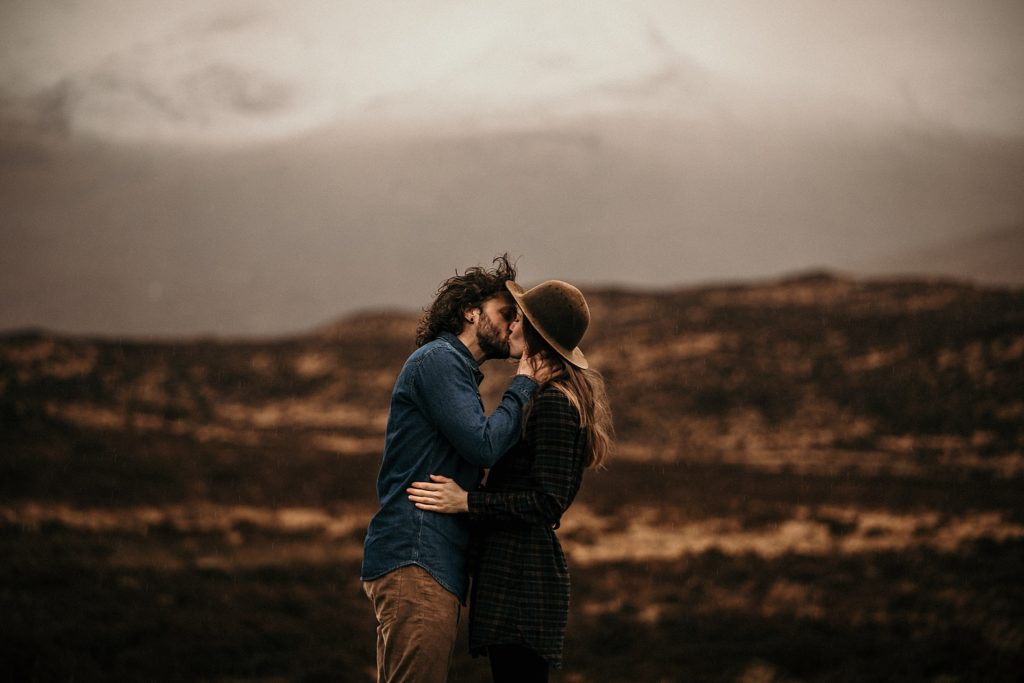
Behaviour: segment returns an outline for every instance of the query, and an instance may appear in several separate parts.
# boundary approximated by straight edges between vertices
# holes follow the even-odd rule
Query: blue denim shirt
[[[381,508],[369,522],[360,577],[370,581],[398,568],[413,564],[423,567],[446,589],[464,600],[467,584],[465,557],[469,533],[466,516],[422,511],[408,500],[407,487],[414,481],[429,481],[429,474],[449,476],[470,492],[478,486],[484,468],[494,465],[520,438],[522,410],[538,386],[533,380],[519,374],[513,379],[498,408],[486,417],[478,386],[484,377],[471,353],[455,335],[444,333],[416,350],[407,360],[394,385],[386,430],[383,459],[376,485]]]

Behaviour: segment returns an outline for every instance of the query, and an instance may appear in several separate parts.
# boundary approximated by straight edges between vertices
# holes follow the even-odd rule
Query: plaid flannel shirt
[[[570,585],[567,562],[555,532],[562,514],[572,502],[582,482],[585,439],[577,412],[562,392],[549,387],[536,397],[522,440],[490,470],[486,489],[469,493],[469,516],[475,527],[473,582],[470,609],[470,650],[481,655],[489,644],[520,644],[530,647],[556,668],[561,668],[564,636],[568,616]]]

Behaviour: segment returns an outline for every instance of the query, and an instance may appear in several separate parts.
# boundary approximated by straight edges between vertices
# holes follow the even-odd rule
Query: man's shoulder
[[[453,355],[457,355],[457,351],[450,342],[440,337],[436,337],[416,349],[409,357],[408,361],[418,361],[441,353],[442,357],[449,354]]]
[[[462,354],[447,340],[441,337],[437,337],[416,349],[409,357],[406,362],[406,369],[411,370],[421,367],[441,366],[463,368],[471,372],[471,369]]]

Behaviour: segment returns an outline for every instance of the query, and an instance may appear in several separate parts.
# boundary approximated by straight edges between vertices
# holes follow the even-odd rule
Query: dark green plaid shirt
[[[582,482],[585,439],[577,412],[562,392],[549,387],[535,398],[523,439],[491,469],[486,489],[469,494],[469,515],[475,526],[473,582],[470,610],[470,650],[481,655],[489,644],[521,644],[534,650],[556,668],[561,667],[564,635],[568,615],[570,586],[567,562],[555,532],[562,514],[571,504]]]

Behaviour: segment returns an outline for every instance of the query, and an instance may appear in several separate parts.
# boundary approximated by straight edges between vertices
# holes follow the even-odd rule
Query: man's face
[[[496,296],[486,301],[481,308],[481,315],[477,328],[477,339],[481,349],[485,352],[488,358],[501,359],[510,357],[510,324],[517,318],[517,310],[513,298],[504,296]]]

